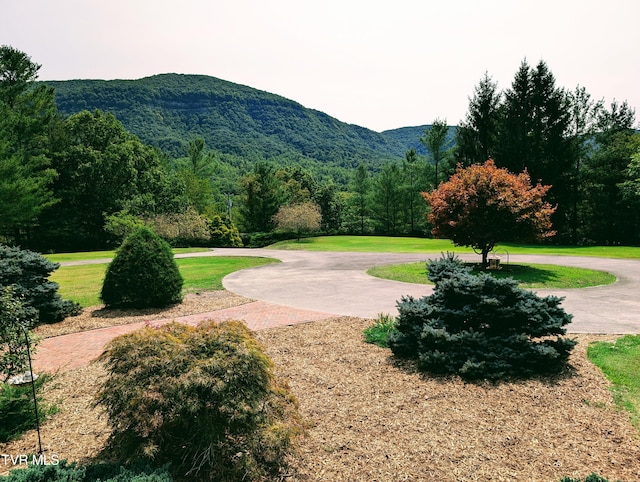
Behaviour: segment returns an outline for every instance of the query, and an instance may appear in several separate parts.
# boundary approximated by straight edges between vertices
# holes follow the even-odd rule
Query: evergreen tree
[[[353,201],[355,205],[357,215],[359,224],[359,234],[365,234],[369,212],[369,199],[371,187],[371,182],[369,173],[367,169],[363,164],[359,164],[354,175],[352,191],[354,192]]]
[[[420,162],[416,152],[412,147],[406,154],[402,166],[402,173],[404,193],[402,204],[403,208],[406,212],[408,233],[415,234],[419,231],[420,220],[424,218],[424,204],[421,200],[420,192],[424,189],[420,173]]]
[[[549,202],[559,205],[552,222],[563,237],[568,231],[572,193],[570,178],[571,168],[574,163],[572,157],[573,151],[568,134],[570,130],[570,109],[569,98],[565,91],[555,86],[555,78],[543,60],[533,69],[524,60],[516,74],[511,88],[505,92],[505,100],[501,110],[501,119],[497,151],[495,161],[498,166],[505,167],[513,172],[528,171],[532,179],[553,186],[549,192]]]
[[[49,132],[57,118],[53,89],[35,83],[40,65],[33,63],[29,56],[9,46],[0,46],[0,207],[0,233],[13,239],[16,243],[21,244],[25,235],[36,222],[38,215],[55,201],[51,186],[56,173],[50,166],[49,141]]]
[[[581,226],[585,225],[579,209],[582,200],[587,198],[589,194],[585,189],[585,167],[592,152],[593,140],[597,130],[597,122],[603,107],[603,101],[594,101],[584,87],[578,86],[569,94],[570,108],[569,139],[571,144],[573,164],[567,176],[570,180],[570,189],[571,195],[569,221],[570,236],[571,244],[576,244],[580,241],[579,237]]]
[[[442,166],[448,159],[453,141],[449,137],[449,128],[447,125],[446,120],[436,119],[432,124],[429,129],[425,130],[424,134],[420,139],[430,157],[430,159],[435,168],[434,181],[434,187],[437,187],[440,181],[439,170],[445,170],[450,166]]]
[[[183,280],[176,263],[170,246],[150,229],[145,227],[137,229],[127,237],[108,266],[100,296],[107,308],[127,309],[161,308],[182,302],[182,292]]]
[[[496,149],[500,114],[500,106],[502,95],[497,89],[497,85],[486,71],[484,76],[474,90],[473,96],[469,102],[469,107],[465,121],[460,124],[456,131],[456,142],[455,155],[456,161],[466,167],[472,164],[482,163],[489,159],[494,157]]]
[[[584,237],[590,242],[601,244],[637,244],[640,240],[640,219],[634,203],[624,196],[624,184],[631,160],[640,147],[640,135],[633,131],[634,112],[626,102],[619,104],[614,101],[609,108],[601,111],[598,121],[598,131],[594,138],[596,147],[594,153],[588,160],[584,178],[585,188],[590,195],[581,202],[585,230]]]
[[[273,218],[283,201],[283,191],[281,181],[277,178],[274,166],[266,162],[262,161],[255,164],[252,172],[241,180],[242,202],[240,209],[243,220],[243,227],[246,232],[270,232],[274,226]]]
[[[372,199],[373,217],[377,231],[387,235],[393,235],[401,233],[402,191],[402,181],[400,169],[396,163],[388,163],[383,168],[381,172],[377,174],[373,181]]]

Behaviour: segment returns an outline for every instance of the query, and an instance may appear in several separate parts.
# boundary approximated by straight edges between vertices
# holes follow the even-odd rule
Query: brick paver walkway
[[[140,322],[92,330],[49,338],[42,340],[38,346],[34,359],[34,371],[54,373],[79,367],[86,365],[99,356],[108,342],[117,336],[137,330],[147,324],[155,327],[174,321],[195,325],[205,320],[223,321],[232,319],[244,321],[250,329],[255,330],[285,326],[329,318],[336,315],[322,312],[293,308],[262,301],[253,302],[217,311],[149,322]]]

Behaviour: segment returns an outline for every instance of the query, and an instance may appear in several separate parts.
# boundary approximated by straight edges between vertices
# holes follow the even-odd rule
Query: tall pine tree
[[[525,59],[516,74],[511,87],[505,93],[505,100],[501,110],[501,119],[495,160],[497,165],[508,169],[513,172],[521,172],[526,169],[534,182],[538,181],[552,186],[549,192],[549,199],[552,204],[558,205],[558,209],[554,215],[553,222],[558,232],[558,239],[566,239],[570,229],[571,205],[573,194],[570,176],[574,152],[571,147],[569,135],[570,129],[570,100],[566,92],[555,85],[555,78],[545,62],[541,61],[535,68],[530,68]]]
[[[469,102],[469,108],[464,122],[459,125],[456,131],[456,144],[455,155],[456,161],[466,167],[472,164],[482,163],[495,156],[500,115],[500,107],[502,95],[497,89],[497,83],[494,82],[486,71],[484,76],[474,89],[474,93]]]
[[[21,244],[42,210],[56,202],[50,185],[57,174],[50,167],[49,133],[57,119],[53,88],[35,84],[40,65],[33,63],[28,55],[9,46],[0,46],[0,207],[0,233],[14,240],[17,244]]]

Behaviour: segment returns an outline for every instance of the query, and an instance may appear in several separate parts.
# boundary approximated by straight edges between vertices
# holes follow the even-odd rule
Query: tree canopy
[[[31,228],[42,211],[56,202],[52,189],[52,183],[57,173],[51,167],[48,145],[48,136],[50,129],[56,118],[56,108],[53,89],[42,85],[34,86],[40,66],[31,61],[29,56],[9,46],[0,46],[0,206],[0,233],[13,238],[15,242],[20,243],[25,232]]]
[[[505,169],[497,168],[492,159],[482,164],[475,164],[466,168],[459,167],[452,177],[430,193],[423,193],[424,198],[431,208],[428,218],[433,227],[432,233],[438,237],[451,239],[455,245],[471,247],[481,252],[483,265],[486,266],[488,254],[498,242],[514,241],[518,242],[539,241],[554,235],[550,218],[556,209],[543,199],[550,188],[539,183],[533,187],[526,171],[516,175]]]

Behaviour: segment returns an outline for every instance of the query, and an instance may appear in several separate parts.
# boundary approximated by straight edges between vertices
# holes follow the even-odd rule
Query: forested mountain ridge
[[[203,137],[208,148],[247,159],[315,160],[344,167],[353,167],[362,161],[375,165],[381,165],[390,160],[403,158],[408,147],[391,131],[380,133],[355,125],[344,123],[322,112],[307,108],[292,100],[253,88],[204,75],[162,74],[135,80],[80,80],[43,82],[55,88],[57,108],[66,116],[85,110],[100,110],[113,113],[129,131],[138,136],[143,142],[156,146],[176,157],[183,156],[185,142],[196,137]]]

